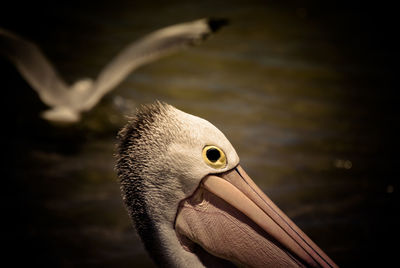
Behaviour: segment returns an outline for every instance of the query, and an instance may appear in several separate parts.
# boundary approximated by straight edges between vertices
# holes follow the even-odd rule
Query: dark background
[[[71,83],[84,68],[68,64],[86,57],[87,50],[95,55],[99,45],[95,36],[104,31],[103,27],[110,24],[117,29],[130,27],[125,20],[118,22],[120,12],[132,10],[137,37],[162,26],[208,16],[229,16],[232,10],[231,27],[253,24],[263,30],[261,16],[273,14],[275,10],[307,21],[311,32],[318,28],[318,36],[305,34],[299,37],[303,46],[317,47],[321,40],[334,48],[338,56],[326,55],[323,49],[305,49],[305,56],[323,63],[327,57],[341,77],[346,93],[335,104],[340,113],[336,113],[335,122],[347,123],[348,127],[341,133],[344,149],[337,149],[335,137],[320,145],[306,143],[291,149],[312,154],[314,150],[330,153],[343,152],[352,162],[353,168],[348,172],[343,169],[327,171],[321,175],[339,179],[340,184],[331,184],[335,193],[327,196],[336,200],[345,199],[347,195],[353,194],[356,205],[345,202],[326,215],[318,212],[294,219],[325,250],[339,266],[348,267],[396,264],[396,256],[398,176],[398,136],[396,131],[398,120],[398,105],[396,76],[397,66],[396,38],[398,33],[395,7],[376,2],[366,3],[362,2],[344,3],[320,1],[286,1],[282,2],[258,1],[209,2],[151,1],[98,1],[94,2],[66,1],[32,1],[26,2],[2,3],[0,11],[0,26],[36,42],[56,65],[67,81]],[[39,118],[38,113],[47,108],[9,62],[1,57],[0,68],[3,94],[1,107],[3,123],[2,133],[3,138],[2,229],[4,263],[66,267],[92,266],[117,267],[151,265],[141,247],[138,254],[129,255],[129,244],[139,240],[132,232],[127,215],[120,220],[104,219],[101,208],[106,202],[104,214],[112,218],[114,209],[121,215],[125,213],[117,198],[118,188],[115,178],[111,182],[102,177],[104,188],[112,187],[113,198],[98,199],[95,209],[83,202],[73,200],[73,193],[78,189],[77,185],[57,173],[54,180],[49,170],[52,163],[70,161],[73,168],[80,163],[72,160],[79,153],[83,159],[96,157],[103,141],[112,142],[123,121],[122,117],[112,124],[101,118],[96,121],[85,119],[82,124],[68,127],[52,125]],[[80,229],[83,223],[89,224],[98,221],[106,222],[106,226],[122,225],[123,232],[129,239],[116,239],[113,245],[105,245],[103,240],[86,239],[85,233],[63,233],[57,230]],[[63,209],[48,208],[47,204],[64,196],[71,202],[63,204],[72,208],[67,215],[62,214]],[[254,20],[244,21],[234,19],[240,8],[254,10]],[[284,25],[288,20],[276,18],[276,28],[296,32],[296,24]],[[87,71],[87,75],[94,76],[102,64],[94,61]],[[323,223],[325,216],[330,219],[329,230],[309,223]],[[121,234],[94,231],[93,237],[117,236]],[[86,174],[83,183],[90,187],[91,176],[96,177],[98,173]],[[251,42],[251,34],[243,32],[242,43]],[[100,117],[103,111],[88,112],[87,117]],[[293,208],[282,197],[283,211]],[[112,100],[106,98],[99,104],[109,108]],[[311,176],[318,176],[300,167],[298,171]],[[94,140],[99,142],[88,149],[84,146]],[[108,56],[115,54],[121,47],[115,46]],[[102,151],[113,154],[112,145]],[[73,54],[67,44],[74,43]],[[115,38],[109,42],[127,42]],[[245,157],[251,154],[242,147]],[[74,213],[74,207],[80,207],[79,213]],[[238,53],[232,45],[232,53]],[[149,102],[144,96],[141,101]],[[179,12],[180,8],[189,12]],[[331,124],[326,128],[336,128]]]

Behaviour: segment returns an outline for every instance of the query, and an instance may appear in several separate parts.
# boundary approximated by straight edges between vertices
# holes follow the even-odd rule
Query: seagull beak
[[[204,178],[194,194],[181,202],[176,218],[175,229],[183,247],[187,250],[193,252],[196,244],[201,246],[204,250],[217,257],[228,260],[240,266],[253,267],[338,267],[335,263],[305,234],[266,196],[241,167],[237,167],[225,173],[214,175],[209,175]]]

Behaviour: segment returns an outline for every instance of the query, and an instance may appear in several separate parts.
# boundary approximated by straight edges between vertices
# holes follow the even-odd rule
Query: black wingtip
[[[208,20],[208,24],[212,32],[216,32],[217,31],[222,27],[229,24],[229,20],[224,18],[209,18]]]

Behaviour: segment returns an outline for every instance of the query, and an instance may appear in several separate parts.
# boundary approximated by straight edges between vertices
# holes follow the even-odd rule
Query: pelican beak
[[[235,168],[222,174],[206,176],[192,196],[188,197],[180,203],[175,223],[175,229],[183,247],[189,251],[193,251],[196,244],[209,253],[217,257],[228,260],[238,265],[248,267],[338,267],[335,263],[277,207],[259,188],[239,165]]]

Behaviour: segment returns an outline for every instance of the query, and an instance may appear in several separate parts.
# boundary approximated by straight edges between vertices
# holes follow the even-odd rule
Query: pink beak
[[[190,251],[193,243],[198,244],[209,253],[220,258],[228,260],[238,265],[249,267],[338,267],[335,263],[274,204],[259,188],[240,166],[225,173],[206,176],[193,195],[182,201],[176,218],[175,227],[178,236],[184,248]]]

